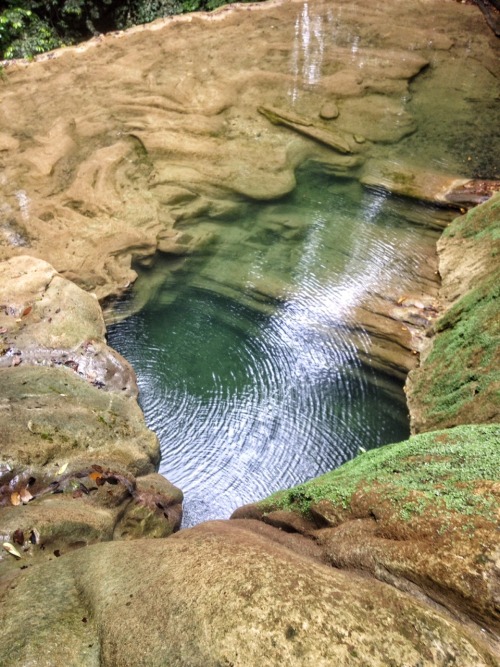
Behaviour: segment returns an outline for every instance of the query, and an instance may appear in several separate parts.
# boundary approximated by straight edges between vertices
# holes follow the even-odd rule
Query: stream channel
[[[366,294],[396,280],[398,289],[410,288],[420,252],[428,252],[438,235],[422,226],[422,215],[433,216],[435,210],[420,206],[419,225],[412,224],[416,206],[382,191],[364,189],[355,181],[333,177],[302,168],[295,191],[278,202],[248,205],[236,220],[205,222],[219,240],[203,254],[175,263],[165,262],[153,270],[158,286],[142,311],[109,328],[109,342],[132,363],[138,376],[141,404],[148,424],[159,436],[162,452],[161,473],[185,491],[184,526],[213,518],[226,518],[237,507],[333,469],[363,450],[408,437],[408,418],[401,385],[361,364],[345,323],[353,309]],[[260,283],[276,292],[276,298],[257,298]]]
[[[258,202],[240,197],[233,209],[218,218],[203,217],[181,224],[188,233],[190,224],[209,242],[188,257],[157,257],[153,268],[141,271],[133,292],[149,295],[140,311],[109,327],[109,343],[130,361],[137,372],[141,403],[148,425],[159,435],[162,454],[160,472],[184,491],[184,526],[215,518],[226,518],[237,507],[331,470],[362,451],[408,437],[408,414],[401,384],[361,364],[351,333],[353,311],[374,293],[394,300],[414,288],[417,266],[433,255],[438,234],[432,217],[444,215],[442,209],[392,196],[382,189],[363,187],[354,177],[320,167],[322,162],[305,160],[296,174],[297,187],[285,197]],[[365,2],[366,17],[349,6],[306,2],[290,5],[282,26],[284,35],[264,60],[258,47],[255,59],[238,52],[242,68],[251,66],[250,105],[260,122],[254,107],[269,95],[268,71],[282,69],[276,80],[294,82],[286,103],[300,112],[306,101],[313,109],[321,76],[335,74],[349,90],[374,68],[374,96],[345,101],[340,119],[348,130],[357,117],[373,112],[374,126],[364,128],[376,143],[369,150],[403,175],[408,162],[427,174],[437,170],[449,175],[491,177],[495,160],[490,126],[495,94],[492,64],[480,64],[491,36],[470,34],[467,17],[452,3],[443,8],[442,28],[425,39],[426,8],[415,2],[411,19],[401,14],[400,3],[391,4],[392,19]],[[431,64],[406,86],[405,59],[414,60],[414,48],[428,57]],[[255,13],[254,28],[263,40],[270,40],[274,23]],[[386,115],[377,115],[386,85],[402,106],[390,101]],[[371,21],[402,21],[391,30],[372,28]],[[263,85],[256,94],[257,61]],[[451,39],[448,35],[451,21],[457,34]],[[402,71],[392,72],[393,63],[402,64]],[[242,111],[241,127],[250,122]],[[227,172],[244,170],[239,163]],[[207,42],[207,52],[219,42]]]

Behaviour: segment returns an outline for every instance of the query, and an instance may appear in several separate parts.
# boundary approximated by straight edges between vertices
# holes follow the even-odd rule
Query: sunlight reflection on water
[[[316,174],[310,179],[303,177],[296,192],[281,203],[261,206],[224,229],[214,254],[190,265],[167,290],[175,295],[163,306],[161,290],[143,311],[110,330],[110,342],[132,362],[138,374],[142,405],[149,425],[159,434],[163,456],[161,471],[185,492],[185,526],[211,518],[225,518],[237,507],[325,472],[355,455],[360,447],[368,448],[406,437],[408,428],[401,387],[394,385],[389,395],[378,389],[374,371],[362,369],[344,321],[365,294],[398,275],[401,285],[412,280],[413,263],[419,254],[418,229],[401,223],[393,211],[392,199],[382,192],[367,192],[357,185],[329,184],[329,192]],[[236,276],[239,270],[241,295],[248,298],[256,281],[279,277],[289,285],[286,296],[262,313],[223,295],[223,282]],[[280,221],[303,231],[296,239],[269,245],[268,230]],[[413,248],[408,260],[402,259],[404,246]],[[399,407],[393,396],[400,391]]]

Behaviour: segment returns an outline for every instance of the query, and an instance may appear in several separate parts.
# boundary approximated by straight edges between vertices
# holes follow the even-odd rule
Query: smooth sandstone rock
[[[37,567],[15,573],[0,583],[2,636],[0,643],[0,660],[14,667],[24,665],[30,659],[33,665],[97,665],[113,667],[148,665],[207,667],[225,664],[243,667],[250,665],[273,666],[281,662],[291,666],[367,665],[410,664],[445,666],[451,658],[458,667],[493,665],[489,649],[442,612],[426,608],[410,596],[387,585],[352,573],[335,570],[270,539],[230,523],[210,522],[163,540],[145,540],[97,545]]]
[[[205,221],[227,201],[235,214],[243,199],[272,200],[294,189],[296,167],[310,159],[319,161],[335,175],[357,177],[366,156],[386,155],[384,145],[402,139],[417,128],[406,101],[410,81],[419,76],[438,50],[443,59],[454,40],[446,35],[452,14],[457,34],[481,34],[482,18],[479,10],[436,2],[413,8],[411,18],[406,7],[396,2],[377,7],[365,0],[341,8],[346,35],[330,30],[331,3],[319,0],[305,6],[298,0],[237,7],[211,15],[181,16],[119,34],[104,36],[78,47],[59,50],[35,63],[10,66],[1,82],[0,156],[2,161],[0,243],[0,259],[26,252],[47,259],[61,274],[102,299],[124,293],[136,277],[135,264],[148,263],[157,251],[180,254],[197,252],[197,245],[171,243],[179,220]],[[332,135],[323,128],[305,128],[310,137],[272,124],[257,113],[257,106],[275,107],[298,116],[315,119],[325,100],[332,96],[341,101],[342,113],[336,121],[336,135],[356,135],[349,147],[357,156],[341,156],[332,147]],[[495,90],[487,69],[494,60],[494,49],[485,42],[479,52],[476,42],[470,46],[476,56],[460,74],[483,84],[481,90]],[[316,24],[318,41],[307,39],[307,25]],[[352,42],[354,31],[360,35],[360,43]]]
[[[58,274],[52,266],[43,260],[28,256],[18,256],[0,264],[0,369],[20,365],[53,366],[64,367],[76,373],[94,386],[136,398],[138,392],[134,372],[129,363],[116,352],[107,346],[105,339],[105,326],[102,312],[95,295],[86,293],[70,281]]]
[[[337,106],[334,102],[325,102],[321,108],[319,114],[320,118],[327,120],[331,120],[337,118],[339,115],[339,110]]]

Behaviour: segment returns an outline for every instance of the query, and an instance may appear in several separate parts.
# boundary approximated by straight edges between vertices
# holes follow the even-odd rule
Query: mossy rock
[[[449,310],[436,324],[436,335],[431,352],[425,362],[424,368],[415,374],[412,393],[418,397],[424,417],[414,424],[414,429],[441,428],[466,423],[500,422],[500,320],[499,316],[500,290],[499,275],[494,275],[476,289],[471,291]]]
[[[291,489],[277,493],[258,504],[261,508],[293,510],[306,515],[317,502],[327,500],[343,511],[351,512],[358,495],[375,492],[392,507],[402,521],[410,522],[418,516],[439,517],[447,521],[456,514],[466,517],[481,517],[485,520],[495,522],[500,505],[498,495],[493,489],[500,476],[500,424],[480,426],[463,426],[448,430],[421,434],[406,441],[366,452],[337,469]]]
[[[412,417],[412,432],[419,432],[465,424],[500,423],[500,266],[498,259],[500,252],[500,194],[489,201],[455,220],[445,232],[439,244],[441,270],[443,274],[442,295],[452,301],[445,313],[434,325],[432,347],[419,368],[410,374],[407,386],[408,403]]]
[[[500,616],[495,592],[500,585],[497,564],[500,503],[500,424],[479,426],[464,426],[415,436],[406,441],[366,452],[338,469],[289,490],[277,493],[259,503],[241,508],[232,515],[235,519],[260,519],[279,528],[313,537],[316,545],[322,547],[324,560],[337,568],[360,570],[401,589],[433,600],[454,614],[495,633],[500,632]]]

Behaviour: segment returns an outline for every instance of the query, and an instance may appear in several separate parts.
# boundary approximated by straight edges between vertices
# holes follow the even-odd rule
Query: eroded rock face
[[[22,255],[0,264],[0,369],[20,366],[64,367],[74,372],[96,387],[136,398],[138,392],[133,369],[123,357],[106,345],[105,336],[105,326],[101,309],[95,295],[86,293],[71,282],[59,275],[51,265],[44,261],[27,255]]]
[[[444,233],[438,245],[442,283],[439,295],[440,307],[443,313],[430,330],[431,337],[425,349],[420,366],[409,375],[407,386],[407,394],[413,433],[448,427],[460,423],[500,422],[499,388],[500,340],[499,300],[500,270],[498,260],[500,249],[498,230],[500,222],[500,195],[497,194],[489,201],[473,209],[466,215],[456,219]]]
[[[0,264],[0,337],[2,348],[0,359],[0,534],[2,543],[15,544],[24,564],[45,560],[97,541],[169,534],[180,525],[182,493],[154,471],[159,460],[159,445],[155,434],[148,430],[136,400],[137,390],[134,372],[128,363],[106,345],[104,320],[97,299],[62,277],[46,261],[20,256]],[[14,567],[16,558],[2,548],[0,568]]]
[[[431,448],[403,445],[395,461],[381,451],[391,483],[385,489],[376,474],[368,491],[362,483],[338,501],[335,484],[312,498],[293,490],[287,495],[292,507],[269,504],[239,513],[315,537],[315,543],[254,521],[208,524],[162,540],[129,540],[144,535],[163,538],[179,525],[181,493],[154,473],[158,452],[157,440],[145,427],[133,396],[134,383],[124,363],[105,347],[97,306],[45,265],[36,264],[34,287],[29,272],[11,273],[1,315],[3,343],[0,374],[2,447],[0,533],[20,554],[5,550],[0,561],[0,662],[10,665],[219,665],[450,665],[498,665],[498,576],[497,527],[493,516],[438,509],[451,449],[477,437],[479,445],[499,441],[494,427],[435,435]],[[386,145],[410,136],[417,126],[404,101],[409,83],[429,62],[429,40],[443,55],[451,48],[449,3],[425,2],[418,9],[418,25],[409,25],[407,3],[340,5],[345,16],[358,25],[363,16],[365,38],[379,29],[392,48],[388,53],[352,44],[344,33],[324,62],[321,79],[315,80],[314,59],[321,51],[300,51],[305,42],[295,39],[295,26],[307,24],[306,4],[294,0],[256,9],[249,6],[207,17],[188,17],[102,39],[30,67],[13,68],[4,82],[0,128],[2,257],[30,253],[50,259],[61,273],[102,298],[123,291],[134,277],[132,259],[148,261],[157,249],[178,257],[214,241],[197,229],[196,221],[236,215],[241,198],[272,199],[294,188],[294,168],[308,158],[326,165],[334,176],[349,174],[407,195],[436,199],[425,179],[406,181],[407,168],[373,180],[373,174],[384,161]],[[498,484],[478,473],[467,493],[498,509]],[[401,324],[433,312],[434,305],[411,298],[380,307],[405,311]],[[399,466],[422,472],[424,488],[397,488]],[[463,7],[462,32],[470,38],[478,21],[475,8]],[[275,126],[256,107],[270,107],[292,120]],[[244,49],[250,20],[259,35],[256,53]],[[429,483],[429,463],[444,465],[445,474]],[[494,82],[494,67],[481,67],[478,82]],[[332,3],[317,1],[327,26]],[[60,302],[72,317],[73,325],[59,319]],[[485,61],[494,62],[489,44],[483,39]],[[266,69],[261,46],[277,67]],[[409,349],[408,333],[393,343]],[[11,294],[16,285],[23,288],[18,299]],[[299,511],[307,500],[311,517]],[[379,314],[367,308],[366,322]],[[448,188],[439,180],[439,197]],[[415,521],[404,523],[403,510]]]
[[[0,660],[14,667],[36,655],[34,664],[124,666],[179,666],[254,665],[273,666],[281,662],[290,666],[371,665],[405,664],[438,665],[454,664],[473,667],[495,664],[491,652],[473,633],[459,628],[448,615],[425,607],[410,596],[380,582],[325,566],[304,553],[297,553],[279,543],[283,538],[273,529],[256,533],[234,522],[210,522],[182,532],[166,540],[145,540],[98,545],[61,558],[56,562],[17,572],[8,580],[2,580],[0,614],[2,629]],[[21,602],[30,599],[29,607]]]
[[[446,115],[440,105],[449,103],[456,91],[450,84],[456,74],[471,87],[470,98],[495,97],[498,83],[494,74],[495,48],[478,8],[434,1],[408,9],[406,3],[392,2],[379,7],[366,0],[337,5],[324,1],[291,0],[255,5],[242,5],[213,14],[182,16],[94,40],[85,45],[59,51],[35,64],[10,66],[1,82],[0,161],[3,171],[0,187],[0,258],[27,252],[48,260],[60,273],[101,298],[125,291],[136,275],[131,263],[151,258],[157,250],[176,256],[195,252],[207,242],[198,222],[234,218],[242,201],[249,199],[268,200],[282,196],[294,188],[296,167],[309,159],[322,164],[334,176],[349,176],[387,187],[411,181],[410,164],[420,147],[398,154],[395,165],[390,151],[401,139],[422,130],[428,151],[433,145],[433,127],[422,127],[409,102],[409,86],[429,64],[438,64],[440,97],[417,102],[427,116]],[[455,182],[446,174],[433,188],[424,177],[426,195],[434,200]],[[455,40],[465,40],[474,56],[465,62],[456,61],[452,52]],[[273,108],[280,117],[299,120],[275,125],[257,108]],[[423,188],[410,187],[402,193],[420,196]],[[456,123],[462,122],[463,109],[454,108]],[[395,175],[392,179],[381,173],[380,164]],[[448,36],[451,21],[457,36]]]

